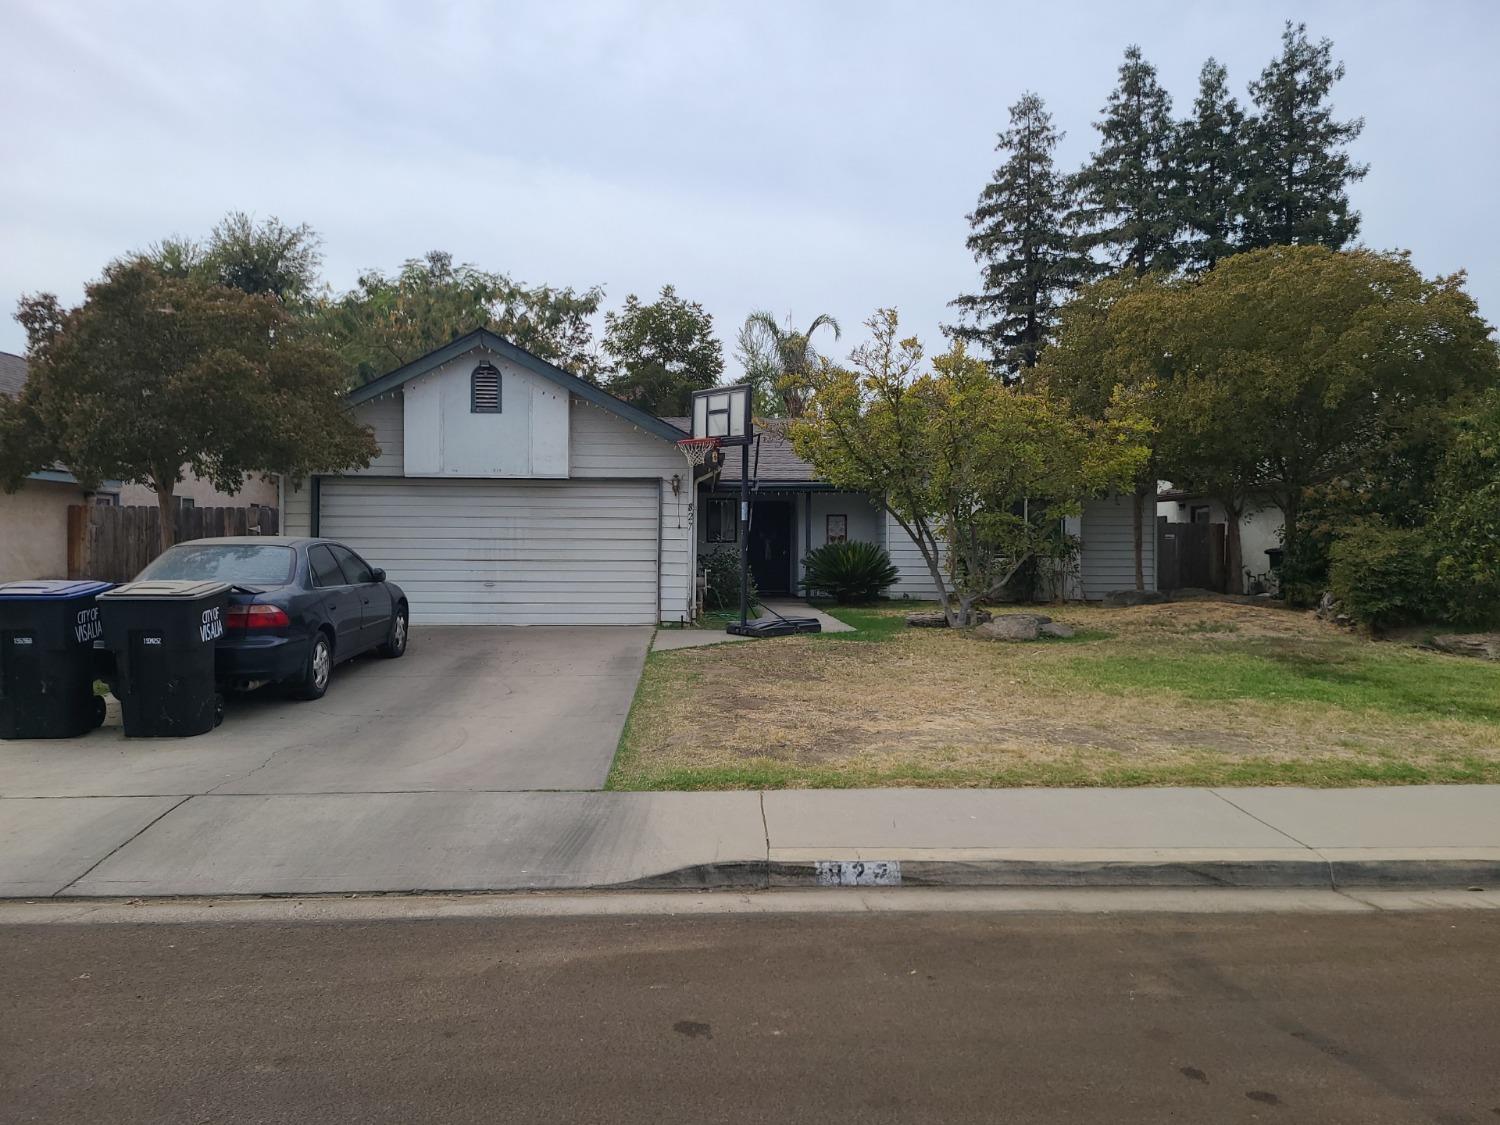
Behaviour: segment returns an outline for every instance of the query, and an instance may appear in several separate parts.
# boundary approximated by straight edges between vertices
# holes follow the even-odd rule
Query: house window
[[[501,413],[501,399],[500,372],[492,364],[484,363],[475,368],[471,375],[471,413]]]
[[[706,501],[705,518],[706,542],[711,543],[732,543],[738,541],[738,527],[735,501],[731,499],[711,499]]]
[[[1189,522],[1196,524],[1207,524],[1211,522],[1211,505],[1192,505],[1189,510],[1190,514],[1189,518]]]
[[[827,514],[826,519],[826,543],[841,543],[847,541],[847,514]]]
[[[94,493],[93,500],[95,506],[106,507],[117,507],[119,498],[117,493]]]

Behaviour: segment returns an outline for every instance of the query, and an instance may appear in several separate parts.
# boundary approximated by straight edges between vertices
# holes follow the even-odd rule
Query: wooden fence
[[[161,552],[160,513],[156,506],[121,507],[92,505],[73,505],[68,508],[68,577],[120,582],[130,580]],[[179,507],[175,515],[174,542],[205,538],[278,533],[278,511],[272,508]]]
[[[1208,589],[1223,592],[1226,587],[1225,548],[1225,525],[1221,523],[1171,523],[1164,517],[1158,517],[1157,562],[1157,588],[1164,591],[1188,588]]]

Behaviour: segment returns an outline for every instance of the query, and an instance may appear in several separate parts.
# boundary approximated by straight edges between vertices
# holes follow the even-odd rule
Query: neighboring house
[[[67,507],[88,502],[112,505],[157,506],[156,493],[147,486],[109,481],[93,492],[83,490],[71,473],[61,468],[33,474],[17,493],[0,495],[0,582],[21,578],[67,577]],[[278,489],[276,482],[248,477],[241,492],[230,494],[215,489],[210,483],[190,474],[175,490],[180,500],[200,506],[276,506]],[[24,357],[0,351],[0,395],[19,396],[29,374]]]
[[[0,582],[34,578],[67,578],[67,507],[96,500],[113,504],[121,487],[118,482],[106,482],[96,493],[84,490],[70,472],[60,468],[31,474],[16,493],[0,493]],[[0,351],[0,395],[10,398],[19,395],[27,380],[27,364],[22,357]]]
[[[247,476],[238,492],[227,493],[217,488],[209,481],[187,472],[184,480],[178,483],[174,490],[174,497],[179,503],[200,507],[276,507],[278,502],[279,482],[274,478],[269,479],[256,475]],[[158,502],[155,490],[146,485],[125,483],[120,489],[118,502],[123,505],[156,506]]]
[[[749,548],[752,569],[759,591],[771,594],[796,593],[803,575],[802,560],[809,551],[837,538],[870,542],[884,546],[900,574],[889,596],[922,599],[936,598],[937,591],[919,547],[875,499],[863,493],[839,491],[820,479],[811,465],[797,456],[786,437],[762,429],[751,452],[751,476],[755,489]],[[1066,520],[1066,530],[1081,542],[1074,572],[1063,581],[1063,596],[1096,600],[1111,592],[1135,588],[1134,541],[1131,528],[1132,499],[1112,496],[1086,502],[1081,516]],[[730,448],[717,481],[703,487],[697,539],[698,553],[728,548],[737,551],[736,507],[740,480],[739,451]],[[1147,590],[1156,589],[1154,514],[1148,505],[1143,515],[1143,566]],[[684,418],[667,420],[684,429],[691,423]]]
[[[1247,503],[1240,520],[1241,552],[1246,588],[1256,579],[1264,579],[1270,571],[1270,551],[1280,550],[1284,518],[1280,508],[1269,497]],[[1227,516],[1221,503],[1206,496],[1168,487],[1158,491],[1156,514],[1171,523],[1199,523],[1218,524],[1227,523]]]
[[[286,533],[328,535],[351,545],[407,591],[414,620],[422,623],[636,625],[688,621],[693,614],[695,564],[693,468],[676,442],[688,434],[481,328],[354,391],[348,396],[356,417],[371,426],[382,451],[365,470],[285,483],[282,508]]]

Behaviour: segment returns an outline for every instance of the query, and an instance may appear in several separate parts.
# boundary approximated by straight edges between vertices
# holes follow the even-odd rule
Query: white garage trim
[[[653,625],[660,617],[661,487],[660,480],[442,480],[343,477],[319,481],[317,534],[349,544],[406,590],[414,622],[433,624],[588,624]]]

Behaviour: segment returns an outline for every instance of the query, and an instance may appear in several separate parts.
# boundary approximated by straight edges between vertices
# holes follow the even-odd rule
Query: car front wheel
[[[403,656],[407,648],[409,631],[409,620],[408,611],[403,605],[396,609],[391,621],[386,642],[379,647],[379,654],[385,658],[394,659]]]
[[[310,648],[302,674],[292,687],[292,696],[302,700],[317,700],[325,694],[330,680],[333,666],[332,645],[326,634],[320,632],[316,635]]]

